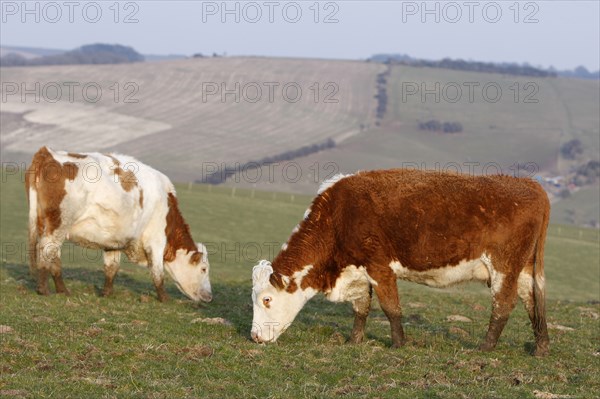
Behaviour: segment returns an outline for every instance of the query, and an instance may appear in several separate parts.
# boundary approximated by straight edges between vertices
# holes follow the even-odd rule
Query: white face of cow
[[[273,272],[270,262],[266,261],[261,261],[258,265],[253,268],[253,289],[252,293],[253,307],[253,320],[251,334],[253,340],[259,343],[264,342],[275,342],[282,333],[287,329],[303,306],[314,294],[309,293],[298,288],[292,293],[288,292],[284,289],[279,289],[273,286],[269,280]],[[284,285],[289,283],[289,277],[283,276]]]
[[[198,252],[193,252],[188,252],[180,248],[176,254],[176,258],[171,262],[165,264],[166,269],[174,280],[176,285],[181,292],[188,297],[196,302],[201,301],[208,302],[212,301],[212,295],[211,286],[209,278],[209,265],[206,248],[202,243],[197,243],[198,248]],[[197,258],[200,251],[201,255],[200,259],[194,259]]]

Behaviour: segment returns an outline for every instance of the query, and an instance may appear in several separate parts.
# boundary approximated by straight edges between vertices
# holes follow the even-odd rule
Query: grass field
[[[208,397],[220,398],[373,397],[473,398],[554,397],[592,398],[600,396],[599,276],[599,231],[553,225],[549,232],[546,256],[549,322],[556,326],[551,331],[551,356],[539,360],[529,355],[533,347],[533,338],[526,314],[520,305],[514,311],[496,351],[483,354],[475,349],[485,333],[489,316],[490,299],[486,288],[473,284],[440,291],[408,283],[400,283],[408,345],[398,350],[390,348],[389,324],[375,301],[368,323],[366,343],[354,346],[344,343],[351,331],[353,317],[350,304],[331,304],[319,296],[311,301],[276,344],[259,346],[248,339],[252,316],[250,270],[259,258],[273,258],[270,248],[279,248],[303,213],[311,198],[204,186],[178,186],[181,208],[196,240],[209,244],[214,302],[197,306],[183,297],[170,281],[167,288],[173,300],[165,304],[157,303],[148,271],[125,262],[117,278],[114,296],[105,299],[97,295],[103,280],[99,253],[66,245],[63,254],[65,281],[73,296],[37,296],[26,265],[26,211],[24,189],[18,178],[2,175],[0,202],[2,257],[0,284],[0,396],[14,398],[137,397],[141,398]],[[447,322],[446,317],[457,314],[470,318],[472,322]],[[221,317],[229,323],[212,325],[200,320]]]
[[[569,197],[554,204],[552,214],[551,222],[563,224],[573,224],[580,225],[588,223],[592,220],[600,220],[599,208],[600,204],[600,188],[597,186],[587,187],[576,192]]]

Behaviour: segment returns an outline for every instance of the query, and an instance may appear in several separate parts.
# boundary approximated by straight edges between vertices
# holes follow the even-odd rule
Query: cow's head
[[[211,286],[209,278],[209,265],[206,247],[202,243],[197,243],[197,251],[187,251],[183,249],[178,249],[176,253],[175,259],[169,262],[165,262],[165,266],[180,291],[185,295],[196,302],[201,301],[208,302],[212,301],[212,295]]]
[[[287,329],[303,306],[314,294],[311,289],[310,292],[304,291],[298,287],[292,292],[288,292],[287,288],[290,282],[290,277],[281,275],[277,276],[281,283],[282,287],[277,287],[272,284],[270,280],[273,273],[273,269],[270,262],[263,260],[253,268],[253,288],[252,292],[253,308],[253,321],[251,333],[252,339],[257,342],[274,342]]]

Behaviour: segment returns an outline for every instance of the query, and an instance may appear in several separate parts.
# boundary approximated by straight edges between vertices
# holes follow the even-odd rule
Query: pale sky
[[[364,59],[376,53],[403,53],[417,58],[438,59],[446,57],[499,62],[527,62],[535,66],[569,69],[582,65],[593,71],[600,68],[600,2],[596,0],[586,1],[429,1],[283,1],[119,1],[86,1],[26,2],[1,0],[0,5],[1,14],[0,44],[5,45],[67,49],[93,43],[117,43],[131,46],[143,54],[219,54],[323,58]]]

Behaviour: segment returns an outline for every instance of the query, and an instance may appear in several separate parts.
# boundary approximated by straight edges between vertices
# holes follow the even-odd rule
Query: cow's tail
[[[536,334],[536,338],[547,344],[548,340],[545,303],[545,290],[544,257],[544,248],[549,220],[550,211],[548,206],[542,211],[544,212],[542,224],[536,243],[533,270],[533,291],[534,307],[533,328]]]
[[[25,186],[29,209],[28,224],[28,245],[29,267],[30,275],[35,279],[37,279],[38,247],[38,212],[38,204],[36,182],[35,172],[34,167],[37,165],[32,165],[27,171],[25,177]]]

